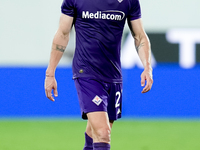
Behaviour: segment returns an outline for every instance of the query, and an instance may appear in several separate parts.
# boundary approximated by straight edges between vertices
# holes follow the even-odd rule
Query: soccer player
[[[88,119],[85,135],[85,145],[83,150],[110,150],[110,141],[111,129],[114,121],[121,117],[122,89],[122,79],[120,57],[121,40],[124,26],[127,19],[132,34],[135,41],[135,45],[141,60],[144,66],[144,70],[141,75],[141,86],[143,86],[142,93],[146,93],[151,89],[153,81],[152,76],[152,68],[150,63],[151,53],[149,40],[143,28],[141,17],[141,12],[140,5],[138,0],[64,0],[61,7],[62,13],[60,19],[59,27],[55,35],[53,40],[51,54],[49,64],[46,71],[45,88],[46,95],[50,100],[54,101],[54,96],[58,97],[57,84],[55,77],[55,70],[65,50],[68,43],[70,31],[73,25],[74,25],[76,33],[76,45],[72,68],[73,72],[73,77],[77,91],[83,120],[84,119]],[[53,94],[51,93],[53,89]]]

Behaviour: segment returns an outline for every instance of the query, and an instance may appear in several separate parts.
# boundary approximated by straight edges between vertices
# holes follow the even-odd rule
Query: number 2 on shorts
[[[118,90],[118,92],[116,92],[116,95],[117,99],[115,104],[115,108],[119,107],[120,105],[119,101],[121,96],[121,94]]]

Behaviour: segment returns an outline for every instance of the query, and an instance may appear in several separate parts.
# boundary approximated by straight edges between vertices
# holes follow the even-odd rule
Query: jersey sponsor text
[[[88,11],[82,11],[82,18],[89,19],[99,19],[114,20],[119,21],[123,20],[124,16],[125,18],[125,13],[121,11],[112,10],[108,10],[106,11],[97,11],[96,13],[92,13]]]

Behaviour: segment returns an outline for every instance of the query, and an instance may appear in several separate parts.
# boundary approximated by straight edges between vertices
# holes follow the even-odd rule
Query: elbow
[[[60,33],[60,37],[65,40],[68,40],[69,38],[70,33],[65,31],[61,31]]]

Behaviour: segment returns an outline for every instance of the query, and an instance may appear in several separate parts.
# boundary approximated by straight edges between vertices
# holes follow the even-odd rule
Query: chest
[[[76,4],[76,12],[77,18],[86,19],[93,19],[104,20],[117,21],[121,21],[125,20],[128,13],[129,8],[129,4],[128,0],[78,0],[78,2]]]

